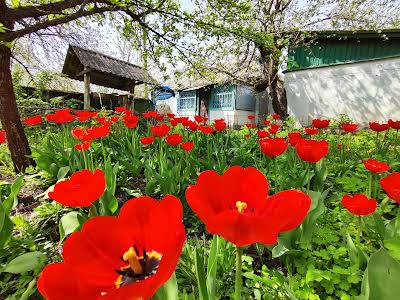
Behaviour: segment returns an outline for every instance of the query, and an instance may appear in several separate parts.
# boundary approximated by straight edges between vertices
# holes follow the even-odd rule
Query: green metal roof
[[[289,60],[288,65],[288,71],[340,64],[354,62],[365,61],[383,58],[388,58],[400,55],[400,30],[387,30],[379,33],[367,31],[359,32],[333,32],[327,31],[314,33],[315,38],[309,41],[307,45],[302,46],[295,48],[289,48],[288,56]]]

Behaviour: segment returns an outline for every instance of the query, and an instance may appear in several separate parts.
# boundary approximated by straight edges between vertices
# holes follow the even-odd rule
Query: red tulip
[[[49,198],[65,206],[76,207],[85,207],[89,206],[101,196],[104,192],[106,185],[104,173],[102,170],[98,169],[93,172],[87,169],[75,172],[68,180],[60,181],[54,186],[54,190],[48,194]]]
[[[251,134],[245,134],[244,136],[247,138],[251,137]]]
[[[65,110],[57,110],[56,113],[52,114],[49,114],[45,115],[45,117],[48,121],[53,122],[58,124],[62,124],[71,122],[75,120],[76,118],[75,116],[68,113],[67,114]]]
[[[194,118],[196,122],[200,123],[205,121],[205,117],[201,116],[195,116]]]
[[[260,139],[267,138],[269,136],[269,132],[262,130],[257,130],[257,134]]]
[[[400,120],[394,121],[391,119],[388,120],[388,124],[392,129],[399,130],[400,128]]]
[[[166,137],[166,141],[169,145],[174,146],[176,146],[180,144],[182,140],[182,135],[181,135],[177,133],[173,133],[175,134],[171,134]]]
[[[108,125],[102,125],[100,126],[94,126],[92,127],[87,129],[88,134],[93,138],[100,138],[107,137],[110,131],[110,126]]]
[[[275,134],[277,133],[281,126],[277,124],[271,124],[269,129],[268,130],[269,133],[274,135]]]
[[[323,129],[329,126],[330,122],[330,120],[314,119],[313,121],[312,119],[312,123],[313,127],[320,129]]]
[[[149,136],[147,137],[142,137],[140,140],[140,142],[144,145],[149,145],[153,143],[155,138],[154,136]]]
[[[380,184],[381,186],[388,196],[399,204],[400,204],[400,174],[399,172],[395,172],[381,179],[380,180]]]
[[[380,173],[385,172],[391,169],[389,165],[388,166],[385,162],[381,162],[377,160],[373,159],[368,159],[363,161],[365,168],[370,171],[376,173]]]
[[[178,120],[177,120],[173,118],[170,119],[170,124],[174,127],[178,125]]]
[[[292,146],[296,146],[296,145],[302,138],[302,136],[300,132],[290,132],[288,133],[289,141],[290,145]]]
[[[264,125],[268,125],[272,122],[269,120],[264,120],[263,124],[264,122]]]
[[[175,116],[175,114],[171,113],[167,113],[167,116],[170,118],[174,118]]]
[[[0,130],[0,144],[1,144],[5,143],[6,139],[6,134],[5,130]]]
[[[219,121],[215,120],[214,127],[216,131],[222,131],[226,129],[227,125],[224,121]]]
[[[244,125],[248,128],[252,128],[253,126],[254,125],[250,123],[247,123]]]
[[[348,123],[344,123],[339,126],[346,132],[349,132],[350,133],[354,132],[358,129],[358,125],[356,124]]]
[[[139,117],[134,115],[124,115],[123,120],[126,127],[131,128],[135,128],[137,126],[139,119]]]
[[[320,141],[316,140],[302,139],[296,145],[296,151],[301,160],[308,162],[313,162],[313,163],[317,162],[327,155],[329,148],[328,143],[325,139]]]
[[[90,141],[92,138],[87,132],[86,130],[79,128],[75,128],[71,130],[71,133],[72,137],[78,140],[85,141]]]
[[[269,138],[261,140],[260,139],[260,144],[261,150],[264,154],[270,157],[273,157],[278,156],[284,153],[288,145],[288,142],[283,138]]]
[[[156,120],[161,121],[164,119],[164,115],[157,114],[155,117]]]
[[[74,147],[75,149],[80,151],[84,151],[88,150],[91,144],[90,141],[84,141],[80,144],[76,144]]]
[[[119,113],[123,113],[128,109],[125,107],[115,107],[114,110]]]
[[[389,129],[389,124],[385,123],[379,124],[381,123],[375,122],[369,122],[369,126],[371,130],[378,132],[384,131],[388,129]]]
[[[305,132],[310,135],[314,135],[318,133],[318,129],[316,128],[304,128]]]
[[[106,123],[106,118],[104,117],[96,117],[95,120],[100,123],[104,125],[105,121]]]
[[[183,142],[181,143],[181,147],[184,151],[188,152],[192,150],[194,146],[194,143],[189,141],[185,142]]]
[[[71,108],[65,108],[61,109],[56,109],[55,112],[57,114],[64,114],[68,115],[71,114]]]
[[[279,119],[282,117],[280,115],[276,114],[271,114],[272,118],[275,120]]]
[[[77,118],[80,122],[84,122],[93,117],[97,116],[97,112],[88,111],[84,110],[75,110],[75,115],[79,118]]]
[[[210,134],[214,132],[213,128],[210,126],[199,126],[199,130],[204,134]]]
[[[155,111],[151,111],[143,113],[142,112],[142,116],[145,118],[153,118],[151,117],[155,118],[157,116],[157,112]]]
[[[155,137],[162,137],[167,135],[170,130],[170,126],[169,126],[165,124],[160,124],[162,125],[151,126],[150,128],[152,132]]]
[[[253,115],[248,115],[247,119],[248,118],[250,120],[254,120],[255,118],[255,116]]]
[[[375,212],[376,208],[377,208],[377,204],[376,200],[372,198],[370,200],[366,195],[362,194],[355,194],[353,197],[347,194],[342,197],[341,204],[351,213],[356,215],[363,216],[369,215]]]
[[[39,115],[35,116],[32,116],[24,119],[23,122],[28,125],[31,126],[37,125],[41,123],[42,121],[42,117]]]
[[[195,131],[199,129],[199,126],[197,122],[189,120],[185,120],[183,121],[185,126],[187,126],[190,130]]]
[[[120,116],[112,116],[109,118],[110,122],[114,123],[119,121],[120,120]]]
[[[73,233],[65,242],[62,253],[64,261],[51,264],[45,267],[40,276],[37,284],[39,292],[48,300],[91,300],[140,299],[147,300],[151,298],[157,290],[161,286],[170,278],[176,267],[185,241],[185,231],[182,221],[182,206],[180,200],[168,194],[161,202],[146,196],[130,200],[122,207],[118,217],[108,216],[94,217],[83,224],[81,231]]]
[[[232,166],[221,176],[211,170],[205,171],[200,174],[195,185],[190,185],[186,191],[186,199],[192,209],[205,224],[208,232],[219,235],[239,247],[252,244],[258,242],[269,245],[277,243],[278,233],[292,230],[299,226],[305,217],[310,207],[311,199],[307,194],[296,190],[287,190],[268,197],[268,181],[264,174],[253,167],[244,168],[237,166]]]

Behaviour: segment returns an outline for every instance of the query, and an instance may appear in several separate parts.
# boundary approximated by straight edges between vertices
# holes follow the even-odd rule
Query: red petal
[[[299,226],[302,222],[306,216],[310,208],[311,204],[311,198],[306,194],[300,191],[296,190],[287,190],[278,193],[269,198],[267,202],[266,213],[266,226],[276,228],[279,232],[283,232],[292,230]]]

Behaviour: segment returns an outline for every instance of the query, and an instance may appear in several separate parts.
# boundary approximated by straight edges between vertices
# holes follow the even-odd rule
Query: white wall
[[[224,118],[228,126],[231,127],[235,125],[243,125],[250,122],[247,117],[250,115],[254,115],[254,112],[239,110],[210,110],[209,113],[209,117],[210,121],[212,121],[216,119],[219,119]]]
[[[156,110],[161,113],[165,113],[170,112],[174,114],[177,114],[177,99],[174,97],[172,97],[166,100],[158,100],[156,103]]]
[[[285,74],[285,86],[287,93],[289,114],[294,116],[303,124],[307,124],[311,118],[322,117],[333,118],[341,114],[346,114],[356,122],[364,125],[370,121],[386,121],[390,118],[400,120],[400,58],[391,58],[366,62],[362,62],[290,72]]]

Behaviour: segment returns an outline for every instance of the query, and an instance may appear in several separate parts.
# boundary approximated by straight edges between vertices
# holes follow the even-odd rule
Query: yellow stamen
[[[126,251],[123,255],[123,259],[128,262],[130,267],[134,272],[136,274],[143,274],[143,269],[139,261],[140,257],[138,257],[136,252],[133,247],[130,247],[128,251]]]
[[[239,213],[243,213],[246,209],[247,207],[247,203],[239,201],[237,201],[236,204],[237,210],[238,208]]]
[[[121,274],[114,283],[117,289],[120,288],[121,284],[122,286],[123,281],[123,277]]]
[[[162,256],[162,254],[160,254],[160,253],[156,251],[151,251],[153,252],[147,252],[147,257],[149,258],[153,258],[159,260],[161,260]]]

